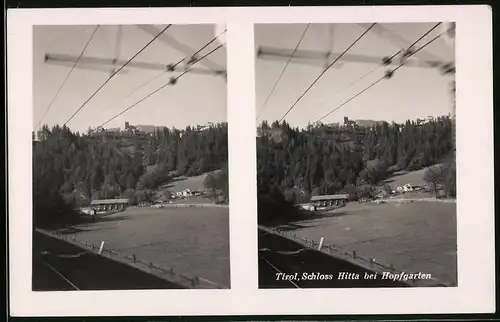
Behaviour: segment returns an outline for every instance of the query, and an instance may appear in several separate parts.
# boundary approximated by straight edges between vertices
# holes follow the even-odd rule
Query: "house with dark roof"
[[[130,203],[129,199],[102,199],[98,200],[92,200],[90,204],[90,208],[101,211],[115,210],[127,208],[130,204]]]
[[[312,196],[310,200],[310,204],[314,206],[316,210],[321,209],[327,208],[334,207],[344,206],[347,202],[349,198],[349,194],[337,194],[333,195],[324,195]]]

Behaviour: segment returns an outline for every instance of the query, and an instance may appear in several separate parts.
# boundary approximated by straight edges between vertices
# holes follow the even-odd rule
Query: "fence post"
[[[324,237],[321,237],[318,248],[318,251],[320,251],[323,245],[324,239]]]
[[[135,263],[136,261],[136,256],[134,253],[132,256],[132,259]]]
[[[199,285],[200,284],[200,280],[199,277],[195,276],[194,279],[194,281],[195,285]]]
[[[355,260],[356,258],[356,252],[357,251],[353,250],[353,254],[352,255]]]
[[[149,262],[149,264],[150,268],[154,268],[154,266],[152,262]]]
[[[104,245],[104,241],[102,241],[100,246],[98,254],[102,254],[103,249]]]

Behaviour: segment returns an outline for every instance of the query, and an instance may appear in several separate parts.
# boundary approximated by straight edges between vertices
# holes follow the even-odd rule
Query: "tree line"
[[[70,213],[69,209],[85,205],[94,199],[125,197],[139,202],[151,199],[159,185],[169,182],[176,176],[193,176],[220,169],[227,169],[227,123],[221,123],[202,130],[189,126],[182,130],[163,128],[151,134],[108,133],[108,132],[82,134],[57,125],[51,128],[45,125],[37,133],[38,140],[33,142],[33,189],[35,218],[41,223],[57,221],[55,213]]]

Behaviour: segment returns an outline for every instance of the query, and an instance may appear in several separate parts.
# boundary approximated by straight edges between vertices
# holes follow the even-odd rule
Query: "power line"
[[[168,72],[172,72],[176,70],[174,69],[185,60],[185,58],[181,58],[177,63],[167,65],[165,70],[160,73],[137,87],[128,94],[123,97],[114,103],[113,105],[116,105],[121,102],[125,99],[129,97],[133,94],[137,92],[137,91],[150,84]],[[196,55],[200,53],[200,52],[211,44],[219,38],[225,33],[226,33],[227,29],[222,32],[222,33],[215,37],[197,51],[191,55],[191,58],[196,57]]]
[[[394,58],[399,54],[401,53],[401,49],[388,58],[384,58],[382,64],[371,69],[366,73],[357,79],[352,82],[343,89],[339,91],[334,95],[333,94],[332,98],[336,97],[348,89],[352,86],[361,81],[374,72],[380,68],[391,63]],[[438,22],[435,26],[425,33],[408,47],[408,51],[410,49],[431,32],[437,28],[441,23],[442,22]],[[315,107],[317,107],[321,106],[328,102],[328,100],[326,100]]]
[[[279,121],[280,123],[288,114],[305,95],[326,72],[329,69],[356,44],[358,43],[361,38],[373,28],[376,24],[377,23],[373,23],[370,27],[357,38],[349,47],[345,50],[329,65],[327,67],[313,82],[304,92],[294,103],[283,116]]]
[[[319,119],[312,124],[317,123],[319,122],[348,103],[368,90],[388,76],[384,74],[384,76],[374,82],[367,87],[339,105]],[[414,51],[410,52],[406,58],[413,56],[415,54],[436,40],[444,34],[443,32],[423,45],[418,49]],[[395,72],[404,65],[404,61],[403,60],[393,71],[392,69],[391,74]]]
[[[97,31],[99,27],[99,25],[97,25],[82,50],[72,66],[69,72],[61,84],[56,93],[47,107],[44,112],[39,122],[38,123],[36,128],[38,128],[46,115],[50,109],[64,86],[75,68],[80,59],[83,55],[87,48]]]
[[[332,97],[332,99],[345,91],[357,83],[361,81],[367,77],[380,68],[382,66],[377,66],[371,69],[366,73],[362,76],[352,82],[344,88],[335,93]],[[317,108],[324,105],[326,102],[327,104],[329,100],[326,100],[316,106],[316,108]]]
[[[105,85],[116,75],[124,68],[136,57],[143,51],[162,34],[169,28],[173,25],[169,24],[159,33],[151,40],[144,46],[134,55],[123,65],[108,78],[91,96],[87,99],[63,125],[64,126],[74,118],[83,107],[87,105],[87,104]]]
[[[294,55],[303,39],[307,31],[310,26],[310,22],[304,30],[297,44],[285,65],[269,94],[266,99],[259,112],[258,113],[256,120],[258,120],[258,119],[273,93],[281,79],[289,64]]]
[[[399,35],[393,31],[383,27],[379,24],[375,29],[374,32],[378,32],[375,30],[379,28],[381,36],[386,39],[390,42],[397,47],[401,47],[401,43],[404,44],[403,47],[407,47],[408,40]],[[427,56],[431,57],[435,60],[439,60],[440,58],[436,55],[430,52],[425,52]],[[388,37],[384,37],[383,35],[384,33],[390,35],[390,40]],[[397,40],[400,44],[396,44],[396,41],[393,40]]]
[[[128,107],[99,126],[99,127],[103,127],[105,125],[118,117],[134,107],[158,92],[164,88],[169,85],[173,85],[184,75],[189,72],[189,68],[182,73],[176,77],[172,77],[168,82],[157,89],[136,102]],[[193,62],[190,64],[193,65],[197,63],[214,52],[224,46],[222,44],[217,47]]]

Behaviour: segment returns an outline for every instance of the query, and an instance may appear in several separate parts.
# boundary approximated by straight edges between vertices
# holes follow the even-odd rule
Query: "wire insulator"
[[[175,85],[177,82],[177,78],[173,77],[172,76],[169,80],[169,84],[171,85]]]
[[[174,64],[170,64],[166,65],[166,70],[169,72],[173,72],[175,71],[175,67]]]
[[[411,56],[415,51],[413,47],[410,47],[404,51],[403,56],[405,58],[407,58]]]
[[[191,56],[188,60],[186,64],[189,65],[190,65],[194,64],[197,60],[196,56]]]
[[[385,73],[385,74],[384,78],[389,79],[393,77],[394,73],[394,71],[392,70],[387,70]]]

